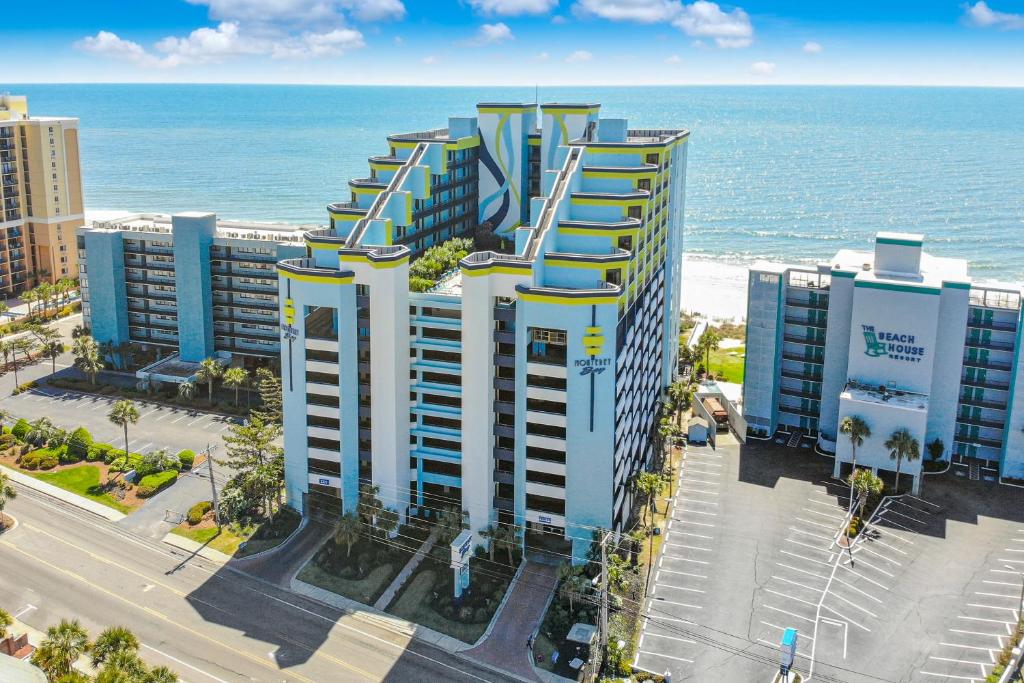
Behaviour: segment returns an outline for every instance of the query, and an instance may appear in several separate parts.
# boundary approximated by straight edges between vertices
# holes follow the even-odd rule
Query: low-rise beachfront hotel
[[[856,451],[858,465],[892,471],[896,466],[884,444],[896,429],[906,428],[920,444],[921,459],[901,464],[901,470],[914,476],[915,489],[931,444],[939,440],[944,448],[941,458],[970,476],[1024,478],[1024,366],[1021,362],[1021,286],[973,283],[965,260],[932,256],[922,250],[922,235],[879,232],[873,252],[842,250],[829,261],[812,267],[761,263],[750,269],[745,379],[743,408],[750,435],[764,437],[799,430],[816,438],[819,449],[836,454],[836,473],[851,460],[851,441],[838,431],[845,416],[862,417],[872,433]]]
[[[593,528],[621,529],[630,511],[629,477],[650,460],[662,392],[673,378],[677,353],[687,132],[683,130],[631,130],[625,120],[600,118],[595,104],[478,104],[476,116],[450,119],[447,128],[389,136],[384,155],[370,158],[370,177],[350,181],[350,200],[328,206],[331,228],[305,234],[309,256],[279,262],[288,503],[304,512],[331,518],[356,508],[361,482],[379,486],[379,499],[401,514],[450,507],[463,510],[474,532],[496,522],[519,525],[580,555],[588,548]],[[476,232],[479,226],[505,249],[470,253],[426,291],[410,291],[409,264],[431,245]]]
[[[79,228],[76,234],[84,320],[97,342],[115,347],[126,343],[160,351],[160,355],[193,365],[210,356],[235,359],[236,364],[276,363],[280,350],[279,306],[276,261],[306,254],[303,234],[311,226],[218,220],[213,213],[187,212],[170,216],[162,214],[133,214]]]

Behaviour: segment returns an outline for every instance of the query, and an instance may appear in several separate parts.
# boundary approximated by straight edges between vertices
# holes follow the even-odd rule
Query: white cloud
[[[724,12],[717,3],[700,0],[688,5],[684,5],[682,13],[673,20],[672,24],[682,30],[686,35],[701,38],[712,38],[720,48],[740,48],[749,46],[753,41],[754,30],[748,15],[743,9],[737,7],[728,12]]]
[[[682,3],[678,0],[578,0],[572,10],[580,16],[594,16],[613,21],[631,21],[641,23],[653,23],[669,21],[678,15],[682,8]]]
[[[804,53],[811,54],[818,54],[822,52],[824,48],[820,43],[813,41],[809,41],[804,44],[802,49]]]
[[[494,24],[484,24],[480,26],[476,35],[472,38],[463,42],[463,45],[471,47],[482,47],[490,45],[499,44],[514,39],[514,36],[510,28],[504,22],[499,22]]]
[[[613,21],[628,21],[640,23],[670,23],[692,37],[713,39],[719,48],[736,48],[747,47],[753,42],[754,30],[748,14],[741,8],[737,7],[726,12],[715,2],[700,0],[687,4],[679,0],[578,0],[573,6],[573,12],[582,17],[597,17]]]
[[[468,0],[468,4],[476,11],[486,15],[518,16],[528,14],[532,15],[545,14],[558,5],[558,0]]]
[[[90,53],[132,62],[140,66],[162,68],[209,63],[247,55],[268,56],[274,58],[318,58],[336,56],[364,46],[363,33],[346,24],[349,16],[362,21],[375,21],[401,18],[406,13],[402,0],[186,0],[191,4],[209,7],[209,17],[219,22],[216,26],[199,28],[184,36],[168,36],[155,43],[153,51],[105,30],[76,42],[74,47]]]
[[[549,52],[541,52],[534,56],[537,61],[545,61],[549,60],[550,56]]]
[[[132,41],[123,39],[111,32],[105,31],[100,31],[94,36],[89,36],[77,41],[74,45],[77,49],[94,54],[133,62],[143,66],[161,66],[159,59],[147,53],[141,45]]]
[[[680,64],[683,62],[682,58],[678,54],[674,54],[666,58],[665,62],[669,64],[674,64],[672,65]]]
[[[1024,30],[1024,15],[1020,14],[1002,12],[991,9],[984,0],[980,0],[973,5],[966,5],[964,18],[968,24],[981,28],[995,28],[1003,30]]]
[[[393,41],[396,45],[401,45],[404,43],[404,39],[400,36],[394,36]]]
[[[568,56],[565,61],[568,63],[580,63],[592,61],[593,55],[591,52],[584,50],[577,50]]]
[[[566,24],[568,20],[564,16],[560,15],[554,15],[551,19],[551,23],[557,25],[561,25]]]
[[[429,55],[421,59],[421,63],[428,65],[433,65],[439,63],[439,58],[434,55]]]
[[[774,75],[777,66],[774,62],[758,61],[750,65],[750,73],[755,75],[767,77]]]
[[[190,4],[209,7],[210,19],[225,21],[237,21],[244,24],[282,25],[311,27],[329,25],[333,28],[345,19],[344,12],[348,12],[354,18],[361,21],[377,21],[389,19],[401,19],[406,13],[402,0],[185,0]]]

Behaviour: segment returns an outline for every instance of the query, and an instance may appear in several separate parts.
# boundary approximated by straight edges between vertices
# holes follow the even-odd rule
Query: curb
[[[8,533],[12,531],[18,527],[19,523],[18,519],[9,513],[2,513],[3,517],[12,522],[0,530],[0,535]]]
[[[259,552],[241,557],[230,556],[229,559],[236,562],[242,562],[271,555],[283,548],[308,525],[309,521],[308,517],[303,516],[300,525],[280,543],[277,545]]]
[[[128,516],[100,503],[95,502],[81,496],[35,478],[7,465],[0,465],[7,473],[10,480],[20,485],[93,514],[112,522],[118,522]]]
[[[193,553],[213,562],[220,564],[226,564],[233,558],[221,552],[205,546],[193,540],[169,532],[163,537],[162,542],[182,550]]]

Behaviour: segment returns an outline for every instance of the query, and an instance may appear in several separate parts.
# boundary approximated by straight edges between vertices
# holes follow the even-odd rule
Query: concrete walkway
[[[169,532],[162,539],[164,543],[202,557],[206,559],[220,564],[224,564],[231,560],[231,556],[208,547],[206,545],[185,537]]]
[[[523,571],[517,575],[507,601],[483,643],[465,652],[466,656],[474,660],[514,674],[519,678],[532,681],[540,681],[530,662],[531,653],[527,646],[528,639],[532,636],[543,618],[544,613],[557,583],[557,566],[527,561]]]
[[[434,526],[428,536],[403,568],[374,604],[373,607],[378,610],[384,611],[395,597],[400,589],[430,551],[439,536],[439,527]]]
[[[114,509],[102,504],[40,480],[12,468],[3,466],[10,480],[16,484],[32,489],[114,522],[124,519],[126,515]]]

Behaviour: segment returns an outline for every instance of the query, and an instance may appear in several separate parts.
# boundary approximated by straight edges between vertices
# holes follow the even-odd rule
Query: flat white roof
[[[888,389],[882,391],[878,388],[849,382],[841,394],[841,398],[856,400],[861,402],[898,407],[903,409],[924,411],[928,410],[929,399],[928,395],[898,390]]]
[[[909,274],[903,275],[886,272],[880,273],[874,270],[874,252],[842,249],[829,262],[833,269],[859,271],[856,277],[859,280],[940,287],[943,281],[960,281],[969,282],[968,263],[965,259],[938,257],[922,251],[921,258],[920,275]]]
[[[216,223],[216,237],[224,239],[249,239],[288,242],[302,242],[306,231],[322,228],[322,225],[310,224],[301,225],[269,222],[224,220],[218,219]],[[122,215],[102,220],[95,220],[84,229],[101,230],[113,232],[124,231],[163,234],[170,234],[172,230],[172,217],[168,214],[152,214],[140,213]],[[193,211],[174,214],[191,218],[196,218],[214,215],[213,212],[200,212]]]

